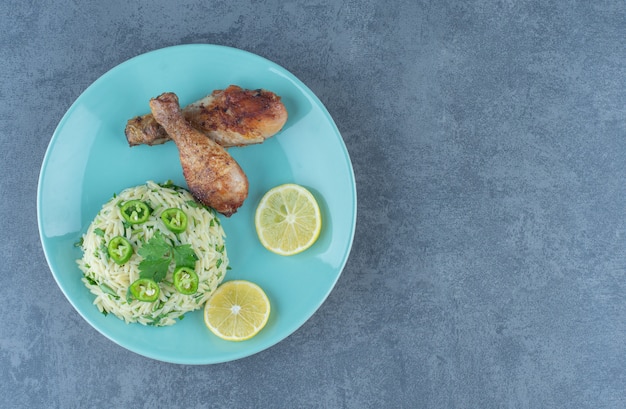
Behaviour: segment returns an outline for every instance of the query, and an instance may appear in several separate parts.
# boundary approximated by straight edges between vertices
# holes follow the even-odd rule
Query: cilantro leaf
[[[166,188],[170,188],[176,186],[173,182],[172,180],[166,180],[165,182],[157,184],[161,187]]]
[[[144,258],[139,264],[140,278],[146,278],[151,279],[157,283],[163,280],[166,276],[172,261],[174,261],[176,267],[186,267],[195,268],[195,262],[199,259],[189,244],[177,246],[173,246],[167,241],[165,236],[158,230],[150,240],[149,240],[138,250],[138,254]]]
[[[200,207],[196,201],[194,200],[189,200],[185,202],[189,207],[196,208]]]
[[[145,259],[152,260],[156,259],[167,258],[171,260],[172,255],[171,254],[172,247],[166,240],[165,236],[159,231],[157,231],[150,240],[149,240],[138,250],[138,254]]]
[[[185,245],[177,246],[173,248],[174,259],[176,266],[176,268],[181,267],[186,267],[195,268],[195,263],[198,259],[190,244]]]
[[[102,283],[98,285],[102,290],[104,292],[117,299],[119,299],[119,297],[115,291],[109,286],[106,284]]]
[[[164,279],[167,273],[170,264],[172,260],[172,247],[158,230],[138,251],[138,254],[144,258],[139,264],[140,278],[146,278],[151,279],[157,283]]]
[[[85,279],[87,280],[90,285],[98,285],[98,283],[93,279],[87,275],[85,274],[83,274]]]
[[[152,280],[158,283],[164,279],[166,275],[171,261],[171,256],[170,258],[150,259],[146,259],[142,260],[139,264],[140,278],[147,278]]]

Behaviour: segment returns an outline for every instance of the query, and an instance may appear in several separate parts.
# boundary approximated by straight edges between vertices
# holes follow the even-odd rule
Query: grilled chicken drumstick
[[[259,89],[255,90],[242,89],[234,84],[223,90],[216,90],[204,98],[189,105],[182,109],[183,116],[196,129],[224,147],[239,146],[260,143],[280,131],[286,122],[288,115],[280,97],[269,91]],[[154,145],[163,143],[171,139],[166,131],[150,113],[128,120],[125,131],[129,145],[133,146],[141,144]]]
[[[248,194],[248,179],[238,164],[224,148],[204,135],[189,124],[184,118],[179,105],[178,98],[175,93],[165,93],[150,100],[150,108],[155,119],[165,130],[177,146],[184,175],[191,193],[200,202],[227,216],[231,216],[242,205]]]

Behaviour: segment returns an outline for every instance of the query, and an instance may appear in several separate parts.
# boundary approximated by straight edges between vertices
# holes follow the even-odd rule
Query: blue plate
[[[183,45],[158,50],[135,57],[110,70],[86,89],[65,114],[51,139],[40,172],[37,207],[40,235],[45,255],[55,280],[69,301],[85,320],[106,337],[128,350],[161,361],[184,364],[211,364],[239,359],[271,347],[291,334],[310,318],[325,300],[336,283],[347,260],[353,240],[356,221],[356,189],[351,161],[341,136],[333,120],[319,99],[296,77],[280,66],[259,56],[240,50],[216,45]],[[94,298],[81,282],[82,275],[75,262],[82,254],[75,245],[102,206],[114,193],[150,180],[161,182],[169,180],[186,187],[176,147],[171,141],[163,145],[128,147],[124,133],[125,122],[133,116],[149,113],[148,99],[167,91],[176,92],[183,106],[205,96],[213,90],[226,88],[230,83],[252,89],[263,88],[280,94],[290,116],[283,130],[262,144],[229,150],[249,177],[249,196],[237,213],[230,218],[221,217],[227,237],[227,249],[231,267],[225,280],[244,279],[257,283],[266,291],[272,306],[272,314],[265,328],[254,338],[241,342],[228,342],[215,337],[204,325],[201,310],[186,314],[185,319],[170,327],[148,327],[137,324],[126,324],[112,315],[103,316],[92,303]],[[263,194],[272,187],[287,182],[300,184],[310,189],[320,203],[324,225],[318,241],[307,251],[291,257],[282,257],[267,251],[259,242],[254,228],[254,211]]]

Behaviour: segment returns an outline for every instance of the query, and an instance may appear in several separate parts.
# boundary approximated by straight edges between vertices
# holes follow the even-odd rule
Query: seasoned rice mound
[[[144,185],[128,188],[105,203],[83,236],[81,246],[83,257],[76,262],[83,273],[82,281],[95,297],[93,304],[105,315],[111,313],[128,323],[137,322],[145,325],[164,326],[175,324],[185,313],[201,308],[224,278],[228,267],[228,259],[225,247],[225,234],[215,211],[196,202],[187,190],[171,184],[159,184],[149,181]],[[159,230],[172,246],[190,244],[198,258],[195,267],[199,280],[198,292],[191,295],[184,295],[177,291],[173,284],[174,263],[171,264],[166,276],[159,284],[160,290],[159,298],[153,302],[138,301],[129,296],[128,288],[139,276],[139,264],[142,259],[137,250],[154,235]],[[131,225],[125,221],[120,212],[120,205],[130,200],[140,200],[148,204],[152,212],[146,223]],[[114,236],[123,236],[131,242],[134,251],[129,261],[120,266],[108,257],[107,245]],[[187,214],[188,226],[184,232],[176,234],[167,229],[159,216],[164,210],[173,207],[179,208]]]

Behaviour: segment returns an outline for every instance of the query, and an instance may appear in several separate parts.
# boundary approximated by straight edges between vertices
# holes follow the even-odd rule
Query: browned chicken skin
[[[177,146],[184,175],[191,193],[200,202],[227,216],[231,216],[242,205],[248,194],[248,179],[238,164],[225,149],[190,125],[185,119],[181,111],[176,93],[165,93],[150,100],[150,108],[155,121],[161,125]]]
[[[224,90],[216,90],[206,97],[183,108],[182,113],[186,120],[197,130],[224,147],[239,146],[260,143],[279,132],[286,122],[288,115],[280,97],[270,91],[262,90],[248,90],[232,84]],[[142,144],[153,145],[160,144],[170,140],[168,133],[150,113],[130,119],[127,123],[125,133],[130,146]]]

